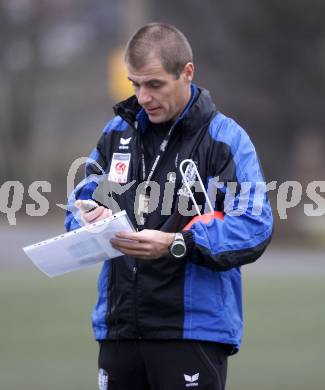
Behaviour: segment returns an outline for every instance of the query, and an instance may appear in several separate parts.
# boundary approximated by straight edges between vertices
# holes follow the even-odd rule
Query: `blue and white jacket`
[[[235,352],[240,348],[243,326],[241,277],[241,266],[255,261],[261,256],[271,239],[273,228],[273,218],[258,157],[249,136],[236,122],[217,111],[208,92],[192,85],[192,99],[177,121],[167,148],[152,178],[160,187],[156,210],[147,215],[145,225],[140,225],[135,206],[138,186],[142,181],[141,140],[148,136],[151,128],[148,118],[134,96],[114,107],[116,115],[107,125],[86,165],[86,178],[75,190],[70,200],[93,198],[116,211],[126,210],[134,226],[139,229],[155,229],[168,232],[184,232],[187,251],[185,258],[178,260],[168,256],[152,261],[143,261],[127,256],[110,259],[104,262],[98,281],[98,299],[92,314],[93,330],[96,339],[187,339],[213,341],[226,344]],[[194,207],[185,188],[179,170],[179,165],[183,159],[193,159],[208,192],[216,213],[198,218],[189,211]],[[76,229],[79,225],[72,212],[68,211],[66,221],[67,230]],[[204,196],[198,189],[194,194],[198,205],[204,205]],[[115,193],[111,186],[116,180],[124,189]],[[171,194],[171,198],[166,200],[166,194]]]

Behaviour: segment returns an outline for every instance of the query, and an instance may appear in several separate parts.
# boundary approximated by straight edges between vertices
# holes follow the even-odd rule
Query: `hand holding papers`
[[[40,270],[50,277],[56,276],[62,274],[75,270],[85,268],[104,261],[110,258],[114,258],[122,255],[122,253],[112,247],[109,241],[114,237],[116,232],[130,232],[135,231],[125,211],[121,211],[108,218],[85,226],[81,228],[23,248],[25,253]]]

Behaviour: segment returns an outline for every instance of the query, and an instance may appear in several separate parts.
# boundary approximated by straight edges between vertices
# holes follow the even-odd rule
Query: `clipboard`
[[[24,252],[38,269],[48,276],[52,277],[76,270],[86,268],[116,257],[123,256],[121,252],[113,248],[110,243],[110,239],[114,237],[116,232],[134,232],[135,230],[125,210],[123,210],[106,219],[84,226],[80,228],[28,246],[23,248]]]

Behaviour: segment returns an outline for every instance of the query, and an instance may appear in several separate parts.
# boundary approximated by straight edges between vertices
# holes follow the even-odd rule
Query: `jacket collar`
[[[191,84],[192,95],[190,101],[185,108],[181,115],[176,119],[177,123],[176,127],[182,128],[189,135],[201,128],[203,124],[209,121],[216,112],[216,108],[211,98],[209,91],[196,86],[195,84]],[[135,126],[135,122],[140,123],[140,129],[144,130],[149,123],[148,116],[139,104],[135,95],[117,104],[113,108],[115,114],[121,117],[133,126]]]

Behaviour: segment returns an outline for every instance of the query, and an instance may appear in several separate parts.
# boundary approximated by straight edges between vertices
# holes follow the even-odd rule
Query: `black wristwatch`
[[[174,240],[170,246],[169,249],[170,254],[176,259],[179,259],[184,257],[186,253],[186,245],[182,233],[176,233],[175,236]]]

